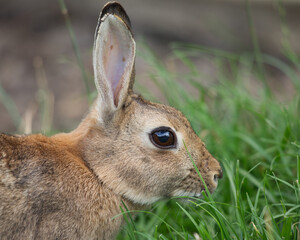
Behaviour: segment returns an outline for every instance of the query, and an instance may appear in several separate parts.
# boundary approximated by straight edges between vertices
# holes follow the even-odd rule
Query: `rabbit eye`
[[[171,129],[167,127],[159,127],[161,128],[154,129],[150,135],[150,139],[153,144],[157,147],[163,149],[175,148],[176,146],[176,136],[172,130],[173,129]]]

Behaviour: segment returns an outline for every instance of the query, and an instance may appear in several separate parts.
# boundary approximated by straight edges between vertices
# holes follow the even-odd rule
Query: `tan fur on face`
[[[107,155],[107,158],[100,162],[97,159],[89,161],[91,166],[107,186],[122,195],[136,203],[144,204],[148,204],[165,197],[176,196],[195,196],[200,194],[204,187],[181,141],[184,140],[198,168],[208,187],[211,192],[216,188],[217,184],[214,180],[214,175],[219,175],[220,171],[220,165],[208,152],[203,143],[197,136],[192,129],[188,121],[180,112],[173,108],[148,102],[135,95],[131,95],[128,99],[126,109],[122,110],[118,115],[105,130],[109,136],[113,138],[113,141],[107,139],[103,140],[110,146],[108,154],[101,146],[94,144],[89,144],[90,151],[85,151],[85,154],[98,152],[102,155]],[[177,149],[163,150],[159,149],[150,142],[149,135],[152,129],[161,126],[166,126],[174,129],[178,136]],[[91,141],[95,143],[99,142],[98,135],[91,134],[91,139],[97,138]],[[119,161],[120,157],[123,161]]]
[[[149,102],[132,92],[134,77],[134,64],[135,44],[130,29],[130,22],[124,10],[118,3],[113,2],[106,5],[100,15],[100,21],[106,21],[104,27],[97,26],[94,51],[95,80],[98,87],[98,97],[90,112],[77,128],[71,133],[63,133],[48,137],[42,135],[14,136],[0,134],[0,239],[114,239],[123,222],[120,207],[124,208],[123,203],[131,210],[143,209],[148,205],[160,199],[176,196],[199,196],[204,187],[183,144],[184,141],[206,184],[212,193],[217,186],[217,178],[222,175],[219,163],[212,157],[196,134],[183,114],[174,108]],[[177,142],[174,148],[161,149],[153,145],[149,136],[154,129],[162,126],[171,129],[176,136]],[[111,31],[111,25],[114,29],[114,46],[121,47],[116,54],[106,50],[110,45],[108,41]],[[124,53],[127,61],[126,65],[114,65],[112,61],[103,69],[98,65],[112,59],[117,62],[123,61]],[[114,67],[118,68],[118,74],[114,75]],[[111,82],[110,76],[116,78]]]

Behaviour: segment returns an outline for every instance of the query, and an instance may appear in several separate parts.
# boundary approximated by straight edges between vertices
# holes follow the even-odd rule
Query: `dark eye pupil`
[[[175,147],[175,137],[172,130],[166,129],[156,129],[158,130],[154,130],[150,135],[150,139],[152,142],[156,147],[164,149],[173,148]]]
[[[153,133],[156,135],[160,142],[164,143],[168,142],[171,133],[167,131],[160,131]]]

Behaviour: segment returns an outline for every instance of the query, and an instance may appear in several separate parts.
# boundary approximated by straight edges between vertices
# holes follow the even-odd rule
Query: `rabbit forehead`
[[[154,128],[162,126],[166,126],[171,128],[177,131],[181,129],[188,132],[191,128],[190,123],[182,113],[176,109],[172,107],[156,103],[151,102],[144,99],[141,97],[131,99],[137,104],[133,104],[132,112],[133,110],[134,114],[135,121],[140,123],[138,125],[150,128]]]

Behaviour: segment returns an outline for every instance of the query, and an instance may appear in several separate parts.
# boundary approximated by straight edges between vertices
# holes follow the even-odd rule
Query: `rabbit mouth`
[[[196,198],[202,198],[203,196],[203,192],[205,192],[205,189],[200,189],[200,191],[193,191],[195,192],[180,190],[174,191],[172,195],[175,197],[179,197]]]
[[[198,198],[202,198],[203,196],[203,192],[206,190],[201,190],[201,192],[200,193],[196,193],[193,197]]]
[[[188,197],[202,199],[204,197],[206,190],[205,189],[201,189],[200,192],[196,192],[195,194],[187,196]]]

